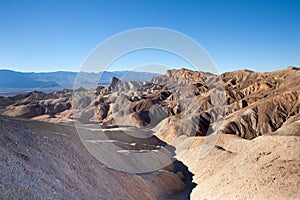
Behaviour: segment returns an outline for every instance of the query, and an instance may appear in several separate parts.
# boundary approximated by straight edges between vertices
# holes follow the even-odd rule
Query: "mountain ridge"
[[[81,85],[86,88],[91,88],[98,84],[101,85],[108,85],[112,77],[116,77],[123,80],[128,81],[149,81],[155,76],[161,75],[157,73],[144,72],[128,71],[115,71],[113,72],[105,71],[97,73],[91,72],[74,72],[68,71],[46,72],[19,72],[11,70],[4,69],[0,69],[0,95],[8,96],[10,94],[20,94],[26,91],[30,91],[37,90],[48,92],[48,91],[61,90],[66,88],[69,89],[73,88],[75,82]]]

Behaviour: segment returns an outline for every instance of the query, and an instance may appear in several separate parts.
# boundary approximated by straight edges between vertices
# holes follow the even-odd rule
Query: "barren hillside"
[[[282,70],[261,73],[244,70],[229,72],[218,75],[184,69],[167,71],[165,75],[154,77],[151,82],[122,81],[115,77],[106,87],[100,86],[91,91],[81,88],[74,90],[66,90],[49,93],[33,92],[27,94],[0,98],[1,113],[9,117],[1,117],[1,138],[3,176],[1,180],[3,197],[20,197],[20,195],[33,195],[40,189],[45,190],[45,197],[71,198],[138,199],[218,199],[299,199],[300,189],[300,85],[300,69],[295,67],[288,67]],[[32,182],[40,174],[45,174],[44,181]],[[175,158],[175,164],[167,165]],[[103,176],[103,180],[96,179]],[[22,120],[10,117],[23,118]]]

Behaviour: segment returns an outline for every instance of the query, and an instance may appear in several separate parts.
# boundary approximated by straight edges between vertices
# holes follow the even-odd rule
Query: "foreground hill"
[[[170,167],[166,170],[161,170],[151,173],[142,174],[124,173],[109,168],[94,158],[86,149],[81,142],[73,125],[63,125],[27,120],[18,120],[11,118],[0,116],[0,191],[0,199],[120,199],[118,200],[146,199],[150,200],[158,198],[182,191],[187,187],[186,183],[182,180],[187,172],[183,165],[178,165],[177,169]],[[134,140],[128,137],[126,142],[130,143],[135,142],[141,145],[145,148],[151,149],[151,144],[144,144],[145,141]],[[125,150],[127,143],[122,140],[118,143],[123,145]],[[152,143],[160,144],[159,140],[151,140]],[[183,170],[176,174],[171,171]],[[104,140],[107,142],[112,142],[112,140]],[[123,134],[119,129],[118,134]],[[136,146],[136,151],[140,148]],[[104,151],[102,156],[106,155]],[[115,142],[119,142],[116,138]],[[154,158],[151,162],[155,162]]]
[[[191,194],[191,199],[199,200],[200,199],[295,199],[299,199],[300,185],[300,137],[292,136],[261,136],[249,141],[230,135],[220,135],[217,144],[209,153],[205,158],[201,157],[204,142],[205,145],[205,137],[189,138],[183,136],[177,139],[178,147],[189,144],[189,148],[178,159],[187,165],[189,169],[194,175],[193,180],[197,185]],[[300,133],[298,128],[298,134]]]

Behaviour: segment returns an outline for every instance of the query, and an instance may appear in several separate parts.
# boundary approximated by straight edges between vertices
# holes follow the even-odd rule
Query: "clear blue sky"
[[[183,33],[191,37],[204,47],[217,65],[220,72],[244,68],[260,71],[270,71],[284,68],[289,65],[300,66],[300,0],[226,0],[187,1],[169,0],[122,0],[118,1],[112,0],[83,1],[77,0],[39,0],[35,1],[25,0],[0,0],[0,68],[12,69],[20,71],[55,71],[59,70],[78,71],[82,63],[92,49],[101,42],[111,36],[125,30],[142,27],[163,27],[173,29]],[[164,61],[162,56],[153,56],[153,62],[160,62],[177,68],[185,64],[171,59]],[[133,58],[130,63],[127,58],[127,63],[118,62],[119,65],[124,65],[136,64]]]

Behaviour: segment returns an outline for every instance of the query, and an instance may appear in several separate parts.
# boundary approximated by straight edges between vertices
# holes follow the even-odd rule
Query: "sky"
[[[216,65],[219,73],[239,69],[248,69],[258,71],[272,71],[290,66],[300,66],[300,0],[197,0],[193,1],[175,0],[102,0],[89,1],[73,0],[0,0],[0,69],[9,69],[26,72],[37,71],[78,71],[89,54],[96,46],[111,36],[127,30],[145,27],[159,27],[171,29],[189,36],[204,48]],[[169,53],[158,51],[143,51],[124,56],[111,65],[113,70],[121,70],[135,68],[144,64],[155,63],[173,68],[189,67],[186,61]]]

